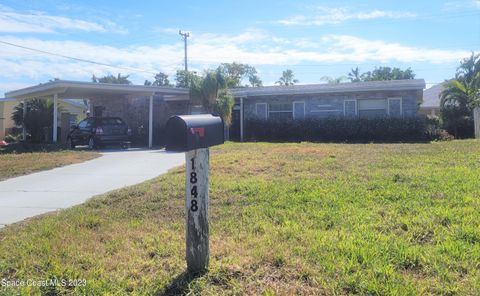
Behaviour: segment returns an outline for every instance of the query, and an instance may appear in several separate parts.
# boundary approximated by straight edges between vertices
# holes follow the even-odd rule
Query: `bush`
[[[456,106],[448,106],[443,108],[442,107],[441,116],[442,116],[443,128],[453,135],[457,138],[463,139],[464,138],[470,138],[474,137],[474,123],[472,110],[467,109]]]
[[[297,120],[259,120],[257,119],[249,120],[246,125],[247,139],[254,141],[288,142],[292,141],[297,142],[302,141],[325,142],[406,142],[419,141],[442,140],[448,138],[445,131],[439,129],[436,125],[429,122],[424,118],[416,117],[418,118],[376,118],[372,119],[364,118],[354,118],[350,119],[340,118],[313,119]]]
[[[13,134],[9,134],[5,136],[4,139],[6,142],[10,144],[11,143],[17,142],[18,141],[16,136],[12,135]]]

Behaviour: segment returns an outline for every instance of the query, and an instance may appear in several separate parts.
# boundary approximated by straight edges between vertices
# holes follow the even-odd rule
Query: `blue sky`
[[[408,1],[234,1],[62,1],[47,0],[39,1],[1,0],[0,5],[0,41],[120,67],[116,68],[82,62],[44,54],[0,43],[0,97],[7,91],[44,82],[54,78],[89,81],[92,75],[101,76],[108,74],[129,74],[132,81],[139,84],[161,71],[173,76],[176,70],[183,68],[183,42],[178,34],[179,29],[191,32],[189,40],[189,69],[199,71],[216,67],[223,62],[235,62],[247,63],[256,67],[265,86],[273,84],[285,69],[292,69],[300,83],[325,83],[320,79],[325,76],[338,77],[346,74],[357,65],[363,73],[379,66],[411,67],[419,78],[425,78],[428,87],[453,76],[460,60],[468,56],[471,51],[480,52],[480,0]]]

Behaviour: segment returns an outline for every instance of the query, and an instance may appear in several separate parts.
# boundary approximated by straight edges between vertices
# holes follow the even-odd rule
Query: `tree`
[[[255,74],[253,74],[248,78],[251,86],[254,87],[259,87],[263,86],[263,83],[261,79]]]
[[[234,98],[233,96],[228,89],[222,89],[219,93],[218,97],[215,104],[214,111],[219,114],[222,118],[226,127],[230,126],[232,122],[232,111],[234,104]]]
[[[148,80],[145,80],[144,85],[151,86],[172,86],[168,78],[168,75],[162,72],[157,73],[154,78],[155,79],[153,83]]]
[[[243,64],[234,62],[232,63],[223,63],[217,68],[221,73],[225,79],[228,88],[235,88],[242,87],[242,81],[247,78],[252,86],[252,87],[261,86],[262,82],[258,76],[257,71],[254,67],[247,64]]]
[[[276,83],[277,84],[286,86],[293,85],[299,82],[297,79],[294,79],[294,75],[292,70],[288,69],[284,71],[283,70],[282,75]]]
[[[181,70],[177,70],[175,78],[176,83],[176,87],[181,88],[189,88],[192,82],[193,83],[197,83],[200,78],[201,77],[196,74],[196,72]]]
[[[43,142],[46,137],[46,129],[51,129],[53,125],[53,101],[49,99],[34,99],[26,101],[26,106],[27,110],[25,119],[23,115],[24,113],[23,111],[25,107],[23,102],[18,105],[14,107],[12,118],[16,125],[20,126],[24,125],[28,134],[30,134],[30,141],[35,142]]]
[[[99,83],[121,84],[132,84],[132,82],[128,79],[130,75],[122,76],[119,72],[118,76],[110,75],[112,74],[99,78],[98,78],[94,75],[92,75],[92,82]]]
[[[325,81],[329,84],[338,84],[348,79],[347,78],[346,76],[341,76],[336,78],[328,77],[330,76],[325,76],[320,79],[320,80]]]
[[[462,60],[458,68],[454,79],[448,80],[443,83],[443,90],[440,94],[440,101],[441,115],[444,128],[456,137],[467,137],[472,135],[473,127],[473,116],[472,112],[475,107],[480,106],[480,54],[476,54],[472,53],[471,57]]]
[[[195,103],[199,103],[210,113],[216,112],[221,116],[224,122],[224,126],[226,138],[228,139],[228,128],[231,124],[232,116],[232,111],[234,103],[234,98],[227,87],[227,80],[223,75],[221,70],[217,68],[217,70],[213,70],[205,71],[204,75],[198,79],[192,81],[190,88],[190,96]]]
[[[361,80],[360,75],[360,71],[358,65],[355,69],[351,69],[351,71],[352,72],[348,73],[348,78],[349,78],[351,82],[360,82]]]
[[[360,77],[361,81],[374,81],[393,80],[414,79],[415,75],[412,69],[408,67],[405,71],[395,67],[394,68],[386,67],[380,67],[373,70],[374,71],[370,71],[363,73]]]
[[[203,77],[199,77],[199,79],[192,79],[190,86],[190,96],[195,103],[200,103],[210,113],[214,111],[214,106],[218,98],[219,91],[226,88],[226,81],[221,72],[217,69],[216,71],[212,70],[206,71]]]

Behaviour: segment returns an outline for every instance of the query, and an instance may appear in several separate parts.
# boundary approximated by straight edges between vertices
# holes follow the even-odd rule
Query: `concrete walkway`
[[[131,150],[127,151],[111,151],[103,152],[101,157],[81,163],[10,179],[0,182],[0,227],[37,215],[56,210],[70,207],[84,202],[92,196],[104,193],[112,190],[139,183],[157,176],[166,172],[172,168],[184,164],[185,158],[184,153],[172,153],[161,150]]]

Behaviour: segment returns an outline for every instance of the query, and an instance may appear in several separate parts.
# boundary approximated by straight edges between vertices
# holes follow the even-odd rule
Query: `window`
[[[266,120],[267,118],[267,104],[265,103],[257,103],[256,106],[256,116],[260,119]]]
[[[402,98],[400,97],[395,97],[393,98],[388,98],[388,113],[390,117],[401,117],[403,112],[402,107]]]
[[[293,110],[292,103],[270,103],[268,107],[268,118],[271,119],[276,120],[293,119]]]
[[[362,100],[358,100],[358,115],[361,117],[379,117],[386,116],[387,114],[387,100],[385,99],[364,99]]]
[[[295,101],[297,102],[293,102],[293,119],[304,119],[305,117],[305,102],[301,101]]]
[[[355,117],[357,114],[357,101],[355,100],[345,100],[344,103],[344,116],[347,117]]]

